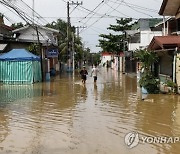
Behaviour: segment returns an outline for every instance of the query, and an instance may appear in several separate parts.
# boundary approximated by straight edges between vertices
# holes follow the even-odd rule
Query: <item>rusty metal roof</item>
[[[180,36],[157,36],[153,37],[153,38],[148,48],[150,50],[155,50],[164,49],[168,49],[173,48],[180,47]]]

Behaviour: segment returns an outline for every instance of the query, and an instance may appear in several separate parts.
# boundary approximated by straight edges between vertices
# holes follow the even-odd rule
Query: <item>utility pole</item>
[[[43,51],[42,50],[40,41],[39,36],[38,26],[35,27],[36,30],[38,42],[38,50],[40,51],[41,61],[41,69],[42,81],[44,81],[44,75],[43,71],[44,73],[43,66]]]
[[[78,29],[77,30],[77,35],[79,38],[80,30],[81,29],[88,28],[85,26],[78,26],[74,28]]]
[[[76,6],[81,5],[83,4],[81,0],[81,3],[77,2],[73,2],[72,0],[71,4],[68,0],[67,5],[67,50],[69,65],[68,63],[69,70],[70,72],[71,64],[71,60],[73,60],[73,72],[74,70],[74,35],[71,41],[71,38],[70,40],[71,30],[70,15],[70,5],[78,5]],[[71,50],[70,43],[72,46],[73,53],[69,50]],[[71,42],[72,40],[73,42],[73,43]]]
[[[79,39],[80,29],[83,29],[87,27],[85,26],[77,26],[75,27],[77,32],[77,36]],[[83,57],[83,62],[84,60],[84,56]],[[84,61],[83,64],[84,66]],[[84,55],[84,51],[83,54]],[[74,44],[73,43],[73,45],[74,45]],[[74,59],[73,58],[73,60],[74,60]]]
[[[69,66],[68,70],[70,70],[70,64],[71,66],[70,59],[70,42],[69,38],[70,28],[70,13],[69,9],[70,11],[69,2],[68,0],[67,5],[67,48],[68,62],[68,68]]]

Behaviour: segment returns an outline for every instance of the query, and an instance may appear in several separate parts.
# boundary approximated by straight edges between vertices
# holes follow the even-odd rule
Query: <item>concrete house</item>
[[[54,29],[41,26],[37,26],[37,25],[33,27],[34,26],[26,26],[12,31],[17,44],[17,42],[24,44],[23,45],[27,48],[30,44],[35,43],[40,43],[42,47],[41,55],[44,60],[45,58],[49,61],[48,62],[46,70],[48,72],[50,72],[50,69],[52,69],[56,71],[59,71],[59,67],[58,56],[59,52],[58,51],[58,37],[56,36],[60,35],[59,31]]]
[[[118,53],[120,54],[118,55],[114,53],[106,52],[102,52],[101,55],[101,65],[107,67],[107,66],[115,70],[119,70],[120,72],[124,72],[125,69],[124,64],[124,53],[122,52]]]
[[[133,57],[133,52],[138,49],[142,49],[147,48],[147,47],[151,41],[154,36],[162,36],[162,32],[161,28],[157,27],[155,27],[156,24],[162,21],[162,19],[160,18],[148,19],[150,18],[142,18],[138,20],[137,24],[134,25],[132,29],[134,30],[128,30],[127,29],[126,34],[128,46],[128,50],[126,54],[125,63],[126,64],[125,69],[127,73],[130,72],[135,72],[137,71],[136,66],[136,61],[134,61],[132,57]]]
[[[112,60],[113,60],[113,56],[114,54],[107,52],[102,52],[101,57],[101,65],[105,66],[110,65]]]
[[[166,84],[167,81],[172,81],[177,84],[178,88],[178,92],[180,92],[180,55],[179,51],[180,41],[180,35],[179,37],[180,31],[180,16],[179,12],[180,2],[179,0],[164,0],[161,6],[159,13],[160,15],[164,16],[164,22],[160,25],[162,25],[162,28],[163,36],[155,37],[152,40],[149,46],[149,49],[152,50],[158,54],[159,58],[159,62],[155,67],[155,71],[157,74],[160,80],[161,85],[160,87],[162,91],[168,91]],[[172,18],[169,18],[165,19],[165,16],[172,16]]]

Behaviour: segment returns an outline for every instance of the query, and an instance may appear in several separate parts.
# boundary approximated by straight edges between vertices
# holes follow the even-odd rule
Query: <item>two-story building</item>
[[[136,72],[137,70],[136,65],[137,67],[136,62],[133,58],[133,52],[136,50],[147,48],[147,47],[151,41],[154,36],[162,36],[162,31],[160,27],[156,27],[155,25],[163,20],[160,18],[156,18],[152,19],[148,18],[142,18],[138,20],[137,24],[134,24],[133,28],[132,26],[132,30],[128,30],[127,29],[126,34],[128,45],[128,51],[125,52],[128,52],[124,55],[126,55],[125,62],[125,69],[127,73],[130,72]]]
[[[160,87],[162,91],[166,91],[168,90],[166,86],[167,81],[172,81],[178,85],[178,92],[180,92],[180,56],[179,52],[180,42],[180,38],[179,34],[180,30],[180,15],[179,11],[180,7],[180,3],[179,0],[163,0],[159,13],[161,15],[164,17],[164,20],[161,24],[163,36],[154,37],[151,42],[148,48],[153,51],[156,52],[159,57],[159,62],[155,69],[160,79],[161,85]],[[165,16],[173,16],[170,18],[165,19]]]

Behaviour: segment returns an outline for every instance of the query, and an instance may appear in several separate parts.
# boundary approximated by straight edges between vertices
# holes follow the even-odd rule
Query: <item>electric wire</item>
[[[103,5],[104,1],[105,0],[102,0],[94,9],[87,14],[84,18],[85,20],[90,14],[94,13],[94,12],[97,8],[101,6],[102,3]],[[79,21],[80,23],[83,19]]]

